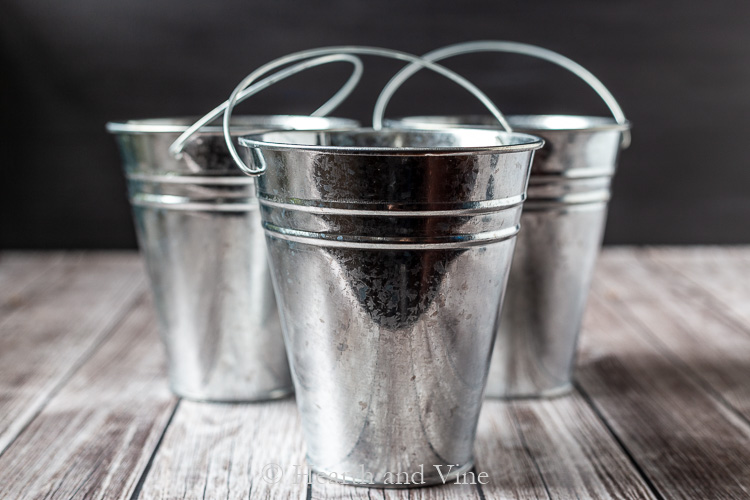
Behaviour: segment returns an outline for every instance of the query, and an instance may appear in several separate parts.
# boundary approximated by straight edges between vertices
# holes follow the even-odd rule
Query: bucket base
[[[292,386],[272,390],[255,394],[243,395],[215,395],[204,393],[195,393],[178,389],[170,385],[172,393],[181,398],[186,399],[191,401],[213,403],[248,403],[261,402],[286,398],[294,394],[294,389]]]
[[[484,398],[489,399],[513,400],[515,399],[550,399],[564,396],[569,394],[573,389],[572,383],[568,382],[565,384],[555,387],[532,392],[514,392],[507,394],[498,394],[486,393]]]
[[[356,478],[348,477],[341,479],[335,472],[328,472],[311,464],[310,469],[318,475],[332,482],[359,487],[401,489],[427,487],[445,484],[455,484],[457,479],[461,482],[457,484],[464,484],[464,478],[460,477],[474,468],[474,460],[458,468],[452,469],[450,473],[444,473],[444,479],[441,478],[433,464],[424,464],[424,473],[423,482],[412,483],[412,482],[397,483],[398,480],[397,475],[399,471],[393,471],[393,482],[383,482],[383,480],[369,482],[368,478]],[[472,480],[468,477],[467,482]],[[401,473],[403,478],[403,470]]]

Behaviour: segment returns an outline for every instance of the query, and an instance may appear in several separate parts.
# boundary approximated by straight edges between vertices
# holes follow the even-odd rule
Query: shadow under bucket
[[[240,139],[245,159],[257,169],[266,168],[257,185],[273,277],[311,469],[351,484],[383,487],[437,484],[472,468],[473,444],[494,339],[497,314],[505,288],[533,152],[543,141],[530,135],[481,130],[401,131],[358,130],[271,132]],[[392,484],[398,474],[421,479],[415,484]]]
[[[617,123],[613,118],[566,115],[519,115],[506,117],[513,129],[545,138],[545,146],[534,156],[526,200],[493,355],[486,393],[488,397],[531,397],[560,395],[570,391],[577,341],[590,285],[605,226],[611,179],[615,172],[624,133],[630,129],[629,123]],[[421,116],[388,121],[390,126],[414,128],[475,127],[498,128],[496,120],[489,116]]]
[[[252,401],[286,396],[293,391],[267,261],[266,250],[253,179],[245,176],[233,162],[223,138],[221,126],[205,126],[187,142],[181,159],[175,159],[168,151],[170,146],[198,118],[165,118],[109,123],[106,128],[116,136],[123,161],[139,244],[148,272],[162,338],[168,356],[170,387],[176,395],[190,399],[216,401]],[[233,119],[237,135],[271,129],[341,127],[357,125],[355,121],[301,116],[241,116]]]

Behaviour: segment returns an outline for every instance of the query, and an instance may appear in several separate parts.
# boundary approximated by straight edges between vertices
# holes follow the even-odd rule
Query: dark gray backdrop
[[[0,248],[134,247],[135,243],[116,148],[102,126],[109,120],[203,113],[225,98],[242,76],[262,63],[291,51],[332,44],[378,45],[421,53],[445,44],[477,39],[509,39],[542,45],[572,57],[598,75],[619,100],[634,125],[632,148],[623,154],[605,240],[610,243],[750,243],[750,173],[747,144],[750,133],[750,4],[747,0],[704,2],[692,0],[606,2],[593,0],[502,2],[461,2],[437,0],[366,2],[338,0],[321,3],[312,1],[184,0],[70,0],[64,1],[2,0],[0,11],[2,133],[0,157]],[[451,59],[446,64],[470,77],[507,112],[559,112],[605,114],[607,109],[582,84],[561,70],[523,58],[487,54]],[[330,66],[301,75],[243,105],[241,111],[264,113],[306,113],[320,105],[348,75],[348,68]],[[440,77],[425,74],[406,85],[395,98],[388,114],[482,112],[480,106]],[[367,120],[378,90],[400,64],[368,59],[364,84],[336,114]]]

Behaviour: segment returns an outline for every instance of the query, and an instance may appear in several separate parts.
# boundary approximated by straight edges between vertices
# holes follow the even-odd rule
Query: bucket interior
[[[537,148],[543,142],[539,138],[531,135],[474,128],[446,128],[426,130],[410,129],[390,129],[376,130],[363,128],[350,130],[338,130],[276,131],[244,137],[239,140],[243,146],[270,149],[295,149],[325,151],[336,151],[353,154],[361,153],[366,154],[395,153],[459,152],[511,150],[525,150]]]

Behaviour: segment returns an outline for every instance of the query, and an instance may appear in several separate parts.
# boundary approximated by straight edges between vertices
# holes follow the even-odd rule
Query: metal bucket
[[[391,487],[420,486],[447,481],[473,468],[473,443],[493,344],[498,308],[505,288],[533,151],[543,145],[539,137],[486,130],[399,131],[359,129],[345,132],[317,131],[271,132],[240,139],[245,159],[265,175],[258,176],[258,192],[271,266],[311,469],[328,477],[354,484]]]
[[[532,397],[561,395],[570,390],[578,336],[593,272],[603,236],[611,182],[621,148],[629,145],[629,124],[613,96],[591,73],[565,57],[545,49],[513,42],[472,42],[439,49],[423,57],[428,60],[436,61],[458,54],[482,51],[514,52],[541,58],[566,68],[588,83],[605,101],[616,118],[552,115],[506,116],[514,130],[541,136],[545,141],[545,147],[535,155],[514,258],[491,365],[486,394],[490,397]],[[454,116],[450,117],[429,116],[390,120],[389,126],[416,128],[438,128],[465,125],[498,128],[493,117]],[[408,67],[391,80],[379,98],[377,107],[382,115],[392,94],[419,67]]]
[[[176,395],[192,399],[222,401],[247,401],[281,397],[293,392],[267,262],[265,246],[253,181],[238,169],[229,155],[220,126],[205,127],[187,143],[181,159],[177,160],[168,151],[169,147],[196,119],[167,118],[107,124],[107,129],[115,135],[122,155],[139,243],[149,275],[161,334],[168,354],[170,386]],[[305,116],[247,116],[235,118],[237,134],[272,128],[314,128],[354,126],[356,122],[341,119],[313,118]]]
[[[514,129],[543,137],[546,145],[535,155],[514,258],[498,331],[486,392],[488,397],[530,397],[559,395],[570,391],[578,335],[596,260],[601,244],[610,194],[610,184],[616,165],[623,133],[627,126],[606,118],[581,116],[541,115],[511,116],[506,117]],[[450,126],[460,123],[474,125],[496,123],[491,117],[455,117],[410,117],[390,124],[423,128],[429,123]]]

